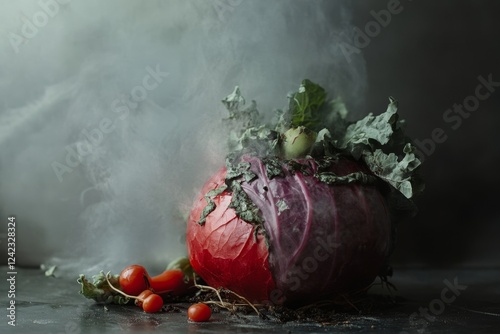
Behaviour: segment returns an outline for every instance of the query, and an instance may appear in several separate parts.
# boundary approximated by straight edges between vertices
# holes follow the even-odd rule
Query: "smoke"
[[[224,134],[220,130],[220,119],[226,116],[220,101],[238,84],[247,100],[256,100],[261,114],[286,106],[286,94],[297,88],[303,78],[309,78],[343,98],[355,113],[362,104],[366,80],[363,59],[359,57],[348,63],[337,44],[351,32],[347,1],[264,0],[128,1],[67,1],[46,0],[6,2],[0,5],[0,26],[5,36],[0,42],[0,175],[0,213],[4,220],[9,214],[17,217],[17,265],[38,265],[42,263],[57,263],[70,271],[119,270],[123,265],[137,262],[147,265],[163,267],[167,262],[185,254],[184,224],[192,199],[208,176],[223,164],[225,152]]]

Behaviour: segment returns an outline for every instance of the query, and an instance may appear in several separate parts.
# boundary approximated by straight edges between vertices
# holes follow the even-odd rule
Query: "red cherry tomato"
[[[152,293],[154,294],[151,294],[143,300],[142,307],[145,312],[149,313],[153,313],[158,312],[162,309],[163,305],[163,299],[157,294]]]
[[[167,270],[159,275],[150,278],[150,287],[157,293],[165,293],[169,292],[175,295],[179,295],[185,293],[188,286],[184,279],[184,274],[181,270],[173,269],[171,270]]]
[[[192,304],[188,309],[187,313],[188,315],[188,319],[195,322],[205,322],[209,320],[211,316],[212,312],[210,308],[210,307],[203,303]]]
[[[124,293],[131,295],[136,296],[145,290],[149,288],[149,276],[146,270],[143,266],[137,265],[132,265],[125,268],[120,274],[119,279],[119,283],[121,288]]]
[[[142,307],[143,303],[144,300],[153,293],[151,290],[147,289],[140,293],[135,300],[135,305]]]

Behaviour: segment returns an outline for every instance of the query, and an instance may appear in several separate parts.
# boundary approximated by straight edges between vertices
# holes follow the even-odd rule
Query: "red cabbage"
[[[410,198],[424,188],[417,174],[420,163],[402,130],[403,121],[398,121],[397,102],[391,98],[387,111],[377,116],[371,114],[356,122],[347,122],[345,106],[338,99],[327,102],[325,89],[305,79],[297,93],[289,95],[289,107],[285,112],[277,110],[278,121],[273,125],[260,124],[255,102],[244,109],[245,102],[238,88],[223,101],[231,115],[226,121],[232,128],[229,145],[231,151],[226,160],[226,165],[207,182],[196,200],[188,220],[186,240],[191,264],[194,270],[212,287],[229,289],[252,301],[261,302],[299,304],[365,291],[378,275],[385,276],[384,271],[393,248],[395,217],[414,213],[415,207]]]

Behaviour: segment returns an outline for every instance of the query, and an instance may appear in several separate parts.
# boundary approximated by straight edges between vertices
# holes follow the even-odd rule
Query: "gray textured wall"
[[[499,148],[500,90],[498,86],[468,115],[448,114],[448,108],[474,99],[480,76],[500,83],[498,24],[499,2],[495,1],[319,1],[265,1],[243,0],[222,1],[222,15],[216,1],[76,1],[45,1],[1,2],[0,23],[3,33],[0,45],[0,240],[4,259],[7,215],[18,215],[17,256],[19,264],[30,265],[59,261],[54,257],[72,258],[76,267],[117,268],[129,262],[163,263],[182,252],[183,213],[195,192],[210,173],[220,165],[221,152],[209,109],[223,112],[219,102],[237,84],[264,109],[277,107],[275,96],[284,97],[305,75],[343,93],[356,114],[385,111],[388,95],[400,100],[400,113],[408,122],[408,134],[426,145],[432,154],[426,154],[423,172],[428,188],[418,200],[419,216],[399,226],[399,243],[393,258],[396,265],[500,265],[500,219],[497,202]],[[112,103],[143,83],[147,70],[157,66],[169,73],[158,88],[149,91],[147,100],[122,119],[105,139],[60,181],[51,167],[54,161],[64,162],[67,147],[83,141],[82,129],[94,130],[106,116],[115,119],[120,114],[110,108]],[[431,144],[434,129],[440,128],[447,141]],[[339,50],[339,41],[351,41],[357,52]],[[368,37],[348,38],[357,36],[355,29],[368,30]],[[38,19],[38,29],[25,25]]]

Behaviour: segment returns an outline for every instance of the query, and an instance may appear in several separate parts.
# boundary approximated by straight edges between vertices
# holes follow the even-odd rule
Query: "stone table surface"
[[[0,285],[3,315],[0,322],[0,333],[54,333],[75,334],[79,333],[158,332],[189,333],[393,333],[500,333],[500,269],[396,269],[391,281],[398,289],[396,295],[398,302],[394,307],[379,309],[375,308],[359,313],[340,314],[331,321],[324,323],[304,323],[292,322],[282,323],[274,318],[264,320],[255,315],[242,315],[236,316],[224,311],[213,315],[208,323],[189,323],[186,317],[187,304],[176,304],[181,311],[147,314],[133,305],[99,305],[78,295],[79,287],[75,279],[47,277],[38,269],[17,268],[15,279],[15,299],[8,297],[10,287],[7,267],[1,267],[6,277]],[[15,327],[9,325],[9,300],[15,300]]]

